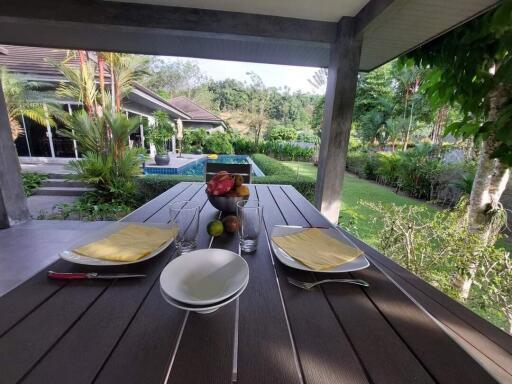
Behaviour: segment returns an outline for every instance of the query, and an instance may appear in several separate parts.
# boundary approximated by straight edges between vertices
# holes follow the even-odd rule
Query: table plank
[[[158,278],[160,272],[174,252],[174,248],[170,247],[148,262],[127,266],[126,270],[136,271],[148,275],[142,279],[116,279],[59,340],[36,366],[25,375],[24,382],[28,383],[55,382],[55,377],[58,373],[58,381],[62,383],[90,383],[101,368],[106,358],[114,347]]]
[[[346,331],[366,370],[374,382],[384,382],[388,381],[397,383],[411,381],[421,383],[433,383],[434,381],[418,360],[389,325],[386,320],[364,293],[365,289],[357,286],[338,284],[326,285],[322,288],[342,326]],[[316,210],[310,209],[310,204],[305,199],[297,196],[289,188],[281,199],[293,200],[293,206],[289,210],[303,215],[308,226],[332,226],[325,222],[323,218],[318,218],[319,214]],[[329,274],[328,278],[348,278],[347,274]],[[328,276],[324,274],[315,274],[317,279],[322,279]],[[352,300],[347,300],[348,296]]]
[[[250,268],[250,280],[245,292],[241,296],[239,300],[238,346],[237,377],[239,383],[302,383],[302,378],[298,358],[295,353],[277,280],[273,264],[272,256],[269,250],[266,231],[262,230],[259,237],[257,251],[253,254],[243,254]],[[251,199],[256,196],[255,185],[250,185]]]
[[[421,309],[412,301],[392,282],[379,270],[372,265],[367,269],[351,273],[354,277],[364,279],[370,283],[370,287],[365,291],[372,302],[387,320],[392,328],[397,333],[436,381],[449,383],[457,381],[471,383],[496,382],[487,372],[458,345]],[[294,194],[291,198],[298,207],[304,206],[306,212],[307,201]],[[309,209],[305,216],[308,221],[316,223],[318,215]],[[325,293],[334,293],[341,288],[324,287]],[[450,360],[448,367],[440,357],[440,352]],[[367,353],[364,357],[370,357]],[[391,361],[393,355],[389,355]]]
[[[187,312],[171,306],[161,296],[159,282],[152,287],[150,294],[143,304],[118,344],[96,378],[95,383],[134,383],[163,383],[172,360],[174,351],[180,342],[180,332],[185,320]],[[209,246],[211,238],[203,229],[209,221],[218,216],[218,212],[208,203],[204,194],[197,194],[192,200],[202,205],[200,216],[200,231],[198,237],[198,248],[205,248]]]
[[[227,383],[232,381],[233,369],[233,360],[235,332],[236,300],[210,314],[199,314],[190,312],[169,378],[169,383]],[[212,240],[211,248],[219,248],[228,250],[238,253],[238,234],[224,234]],[[208,201],[206,205],[210,210],[217,212]],[[206,231],[206,223],[200,226],[200,231]],[[202,187],[200,193],[205,195]]]
[[[46,302],[31,313],[20,323],[0,338],[0,361],[1,372],[0,382],[5,383],[14,383],[19,381],[59,340],[66,331],[71,328],[74,324],[100,296],[107,287],[109,282],[79,282],[59,291]]]
[[[293,287],[286,281],[286,277],[290,276],[299,280],[309,278],[311,274],[303,271],[293,270],[276,263],[276,270],[283,296],[288,317],[305,382],[310,383],[369,383],[368,378],[345,332],[340,326],[325,297],[321,291],[315,290],[307,292]],[[271,194],[268,185],[256,185],[257,198],[264,203],[264,224],[268,234],[274,225],[283,224],[295,225],[295,222],[287,223],[285,218],[281,214],[279,209]]]

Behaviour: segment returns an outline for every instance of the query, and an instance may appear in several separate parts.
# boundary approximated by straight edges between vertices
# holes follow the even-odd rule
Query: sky
[[[223,80],[229,78],[233,78],[240,81],[250,81],[246,73],[251,71],[257,73],[262,79],[265,85],[269,87],[281,87],[288,86],[292,92],[299,90],[306,93],[321,93],[321,90],[316,90],[308,81],[319,68],[253,63],[229,61],[205,59],[196,59],[169,57],[165,59],[170,61],[181,60],[187,60],[195,62],[208,77],[214,80]]]

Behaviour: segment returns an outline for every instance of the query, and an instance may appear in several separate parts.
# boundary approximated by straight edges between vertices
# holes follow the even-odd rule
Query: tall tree
[[[507,0],[496,9],[464,25],[443,37],[413,52],[408,56],[417,64],[433,68],[424,80],[424,90],[437,108],[447,104],[460,106],[463,115],[462,120],[448,126],[448,132],[465,138],[472,137],[480,144],[480,155],[468,207],[468,231],[479,236],[484,245],[493,241],[497,226],[495,221],[501,216],[500,199],[508,182],[512,160],[512,131],[511,127],[512,111],[512,0]],[[467,298],[480,261],[477,254],[466,268],[465,272],[457,281],[462,300]]]
[[[172,60],[151,56],[149,60],[147,71],[148,75],[142,80],[142,84],[160,94],[165,98],[169,98],[177,96],[184,96],[193,99],[195,95],[195,91],[208,83],[208,77],[203,72],[196,62],[188,60]]]

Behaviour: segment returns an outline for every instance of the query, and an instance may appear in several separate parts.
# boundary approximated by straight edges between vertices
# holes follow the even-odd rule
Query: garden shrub
[[[233,138],[232,143],[234,150],[235,154],[242,155],[250,155],[254,153],[258,153],[259,152],[259,148],[260,146],[255,143],[254,140],[250,139],[245,139],[247,138],[236,136],[238,137]]]
[[[233,145],[232,147],[230,134],[221,132],[215,132],[208,135],[205,139],[203,145],[203,150],[205,153],[226,154],[233,154],[234,152]]]
[[[31,196],[34,190],[38,188],[45,179],[49,178],[47,174],[31,172],[24,172],[20,175],[22,175],[22,182],[25,196]]]
[[[269,129],[266,136],[267,140],[274,141],[293,141],[297,139],[298,135],[297,131],[293,127],[289,127],[280,125],[276,125]]]
[[[167,190],[181,182],[199,182],[204,181],[204,176],[166,175],[147,175],[136,178],[135,182],[138,200],[144,203],[156,197]]]
[[[183,135],[183,139],[182,143],[183,147],[183,153],[195,153],[198,149],[202,150],[204,144],[208,134],[207,134],[206,130],[201,128],[202,129],[190,129],[184,130]]]

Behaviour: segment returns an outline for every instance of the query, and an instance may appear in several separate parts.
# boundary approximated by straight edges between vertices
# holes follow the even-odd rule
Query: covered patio
[[[213,314],[204,316],[169,308],[159,293],[158,275],[175,253],[170,247],[155,261],[142,265],[147,277],[142,283],[120,281],[63,283],[49,282],[46,269],[74,272],[78,268],[62,260],[49,265],[0,299],[0,382],[155,383],[267,383],[475,383],[512,382],[512,338],[351,235],[346,233],[366,254],[372,267],[350,275],[370,281],[370,289],[346,286],[330,286],[306,293],[286,284],[287,275],[310,281],[321,280],[321,274],[292,271],[275,261],[268,241],[272,227],[279,224],[336,228],[358,73],[370,70],[433,39],[495,6],[497,1],[352,0],[341,3],[333,0],[286,2],[214,1],[83,1],[29,0],[0,3],[0,43],[8,44],[180,56],[278,64],[328,67],[328,79],[314,207],[291,186],[251,185],[251,194],[265,204],[264,225],[257,253],[247,257],[252,276],[245,295]],[[4,100],[0,85],[0,227],[10,231],[28,218],[16,151],[12,143]],[[206,199],[203,183],[180,183],[124,218],[125,222],[168,222],[167,204],[176,200],[191,200],[201,204],[201,228],[219,214]],[[236,238],[213,238],[201,231],[199,248],[213,247],[239,251]],[[21,230],[18,236],[20,255],[26,240]],[[128,265],[122,272],[139,270]]]

